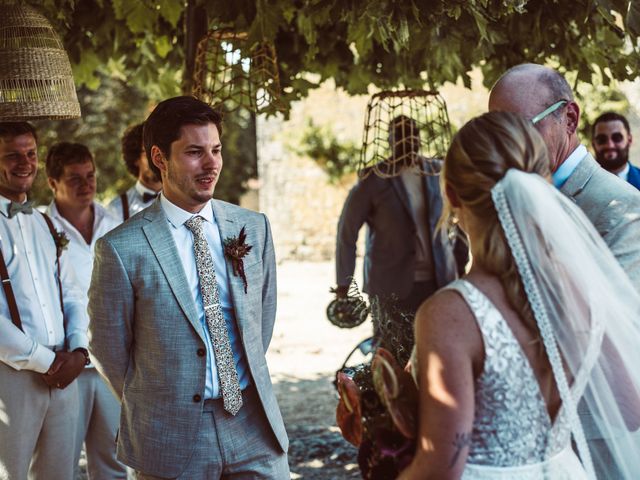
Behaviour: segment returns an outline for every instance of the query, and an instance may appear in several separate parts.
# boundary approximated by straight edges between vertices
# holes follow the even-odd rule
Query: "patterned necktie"
[[[222,394],[224,409],[235,416],[242,406],[242,396],[226,324],[221,307],[214,266],[209,247],[204,234],[202,224],[204,218],[200,216],[195,216],[185,222],[185,226],[192,232],[194,240],[194,249],[206,319],[215,354],[215,358]]]
[[[29,214],[33,213],[32,201],[28,201],[24,203],[20,203],[12,201],[9,206],[8,211],[8,217],[11,218],[20,213]]]

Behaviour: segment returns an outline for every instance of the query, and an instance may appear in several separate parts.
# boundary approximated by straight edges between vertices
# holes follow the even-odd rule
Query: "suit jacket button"
[[[197,351],[197,355],[201,357],[205,356],[206,352],[207,351],[203,348],[199,348]]]
[[[202,399],[201,395],[197,394],[196,393],[193,397],[193,401],[196,403],[200,402]]]

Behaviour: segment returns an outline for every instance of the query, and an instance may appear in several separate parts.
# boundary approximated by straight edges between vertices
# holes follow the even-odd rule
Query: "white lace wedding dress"
[[[475,382],[475,411],[470,448],[462,480],[473,480],[516,479],[523,480],[580,480],[588,478],[586,472],[571,447],[571,432],[565,409],[561,407],[553,423],[550,417],[535,376],[521,347],[501,314],[486,296],[468,281],[458,280],[446,288],[455,289],[464,297],[475,317],[482,334],[485,348],[485,357],[483,373]],[[586,375],[578,375],[572,387],[573,398],[579,398],[585,386]]]

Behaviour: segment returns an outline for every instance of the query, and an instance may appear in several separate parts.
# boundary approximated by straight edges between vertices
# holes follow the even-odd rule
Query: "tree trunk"
[[[191,94],[192,90],[196,56],[198,42],[206,35],[208,28],[208,20],[206,8],[202,5],[197,5],[197,0],[188,0],[185,19],[185,69],[183,74],[182,89],[185,95]]]

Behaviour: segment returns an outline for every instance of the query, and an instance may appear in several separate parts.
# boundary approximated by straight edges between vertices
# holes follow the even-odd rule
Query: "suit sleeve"
[[[336,254],[336,284],[339,286],[346,286],[350,285],[355,269],[356,255],[356,245],[360,229],[368,217],[371,203],[370,195],[363,182],[359,182],[350,191],[345,202],[338,224],[337,231]]]
[[[110,387],[121,401],[124,383],[130,360],[130,352],[133,339],[133,320],[135,308],[133,287],[119,255],[115,249],[106,239],[102,238],[96,243],[91,285],[89,292],[89,314],[90,318],[89,333],[90,340],[89,347],[93,362],[98,370],[106,379]]]
[[[269,346],[272,337],[275,320],[277,301],[277,289],[276,266],[275,254],[269,221],[265,214],[263,215],[265,226],[265,240],[262,257],[263,269],[262,310],[262,338],[264,351],[266,352]]]
[[[632,199],[628,198],[624,201],[611,202],[605,216],[618,219],[617,223],[613,225],[608,225],[607,231],[603,232],[603,238],[620,264],[631,280],[636,290],[640,293],[640,197],[634,196]]]

